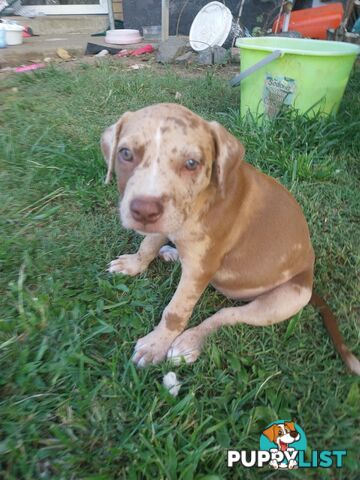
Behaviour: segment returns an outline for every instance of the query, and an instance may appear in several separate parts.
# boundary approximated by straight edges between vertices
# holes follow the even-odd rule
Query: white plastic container
[[[5,37],[6,39],[6,43],[8,46],[19,45],[23,43],[23,38],[22,34],[24,27],[16,24],[4,23],[3,25],[6,33]]]
[[[114,30],[109,30],[106,32],[105,41],[106,43],[123,45],[128,44],[135,44],[141,42],[142,38],[140,34],[139,30],[131,29],[116,29]]]

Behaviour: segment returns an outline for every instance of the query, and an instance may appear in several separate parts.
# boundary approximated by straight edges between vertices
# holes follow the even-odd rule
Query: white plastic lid
[[[215,1],[207,4],[197,14],[191,26],[189,34],[189,41],[192,48],[196,51],[201,51],[216,45],[222,46],[229,34],[232,26],[233,19],[231,11],[222,3]]]

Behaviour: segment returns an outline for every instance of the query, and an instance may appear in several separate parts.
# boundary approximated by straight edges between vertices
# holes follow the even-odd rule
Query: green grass
[[[273,419],[294,417],[306,432],[310,449],[349,449],[344,468],[331,474],[325,470],[295,471],[282,474],[282,478],[358,479],[359,419],[360,392],[358,379],[348,374],[333,347],[316,312],[309,306],[292,320],[276,326],[256,329],[245,325],[224,329],[209,339],[201,357],[194,365],[175,368],[183,385],[178,398],[171,398],[161,385],[163,375],[172,368],[167,363],[137,371],[130,360],[135,341],[153,328],[176,287],[181,267],[156,260],[145,273],[136,278],[107,275],[106,264],[120,253],[134,252],[141,240],[135,233],[121,229],[117,213],[117,191],[104,185],[105,168],[99,147],[100,132],[126,110],[173,99],[179,90],[182,103],[206,118],[223,122],[246,145],[248,161],[282,181],[301,203],[308,219],[317,256],[316,289],[324,294],[338,316],[341,330],[354,353],[360,354],[359,319],[359,245],[360,71],[352,77],[338,120],[291,118],[286,114],[271,126],[263,127],[237,120],[238,90],[229,88],[224,78],[210,70],[200,72],[163,70],[129,71],[107,63],[97,67],[82,67],[70,72],[52,68],[30,75],[8,77],[1,87],[3,127],[1,133],[0,209],[1,213],[0,276],[1,309],[0,326],[0,477],[6,479],[165,479],[280,478],[273,470],[226,469],[226,449],[257,449],[261,430]],[[197,306],[190,324],[195,324],[230,302],[209,287]]]

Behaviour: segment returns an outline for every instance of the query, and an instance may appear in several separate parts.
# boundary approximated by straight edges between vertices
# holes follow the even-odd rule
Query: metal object
[[[161,23],[162,41],[166,41],[168,39],[169,35],[169,0],[162,0],[161,11]]]
[[[289,25],[290,21],[291,12],[293,7],[293,0],[287,0],[284,6],[284,10],[285,12],[284,16],[284,20],[282,28],[282,32],[288,32]]]
[[[114,30],[115,28],[114,14],[113,11],[112,0],[107,0],[108,10],[108,14],[109,20],[110,30]]]

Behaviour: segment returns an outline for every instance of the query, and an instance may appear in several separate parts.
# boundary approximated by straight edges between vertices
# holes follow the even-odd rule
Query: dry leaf
[[[72,59],[72,57],[67,50],[66,50],[62,48],[58,48],[56,51],[56,54],[62,59],[66,61],[68,61]]]

